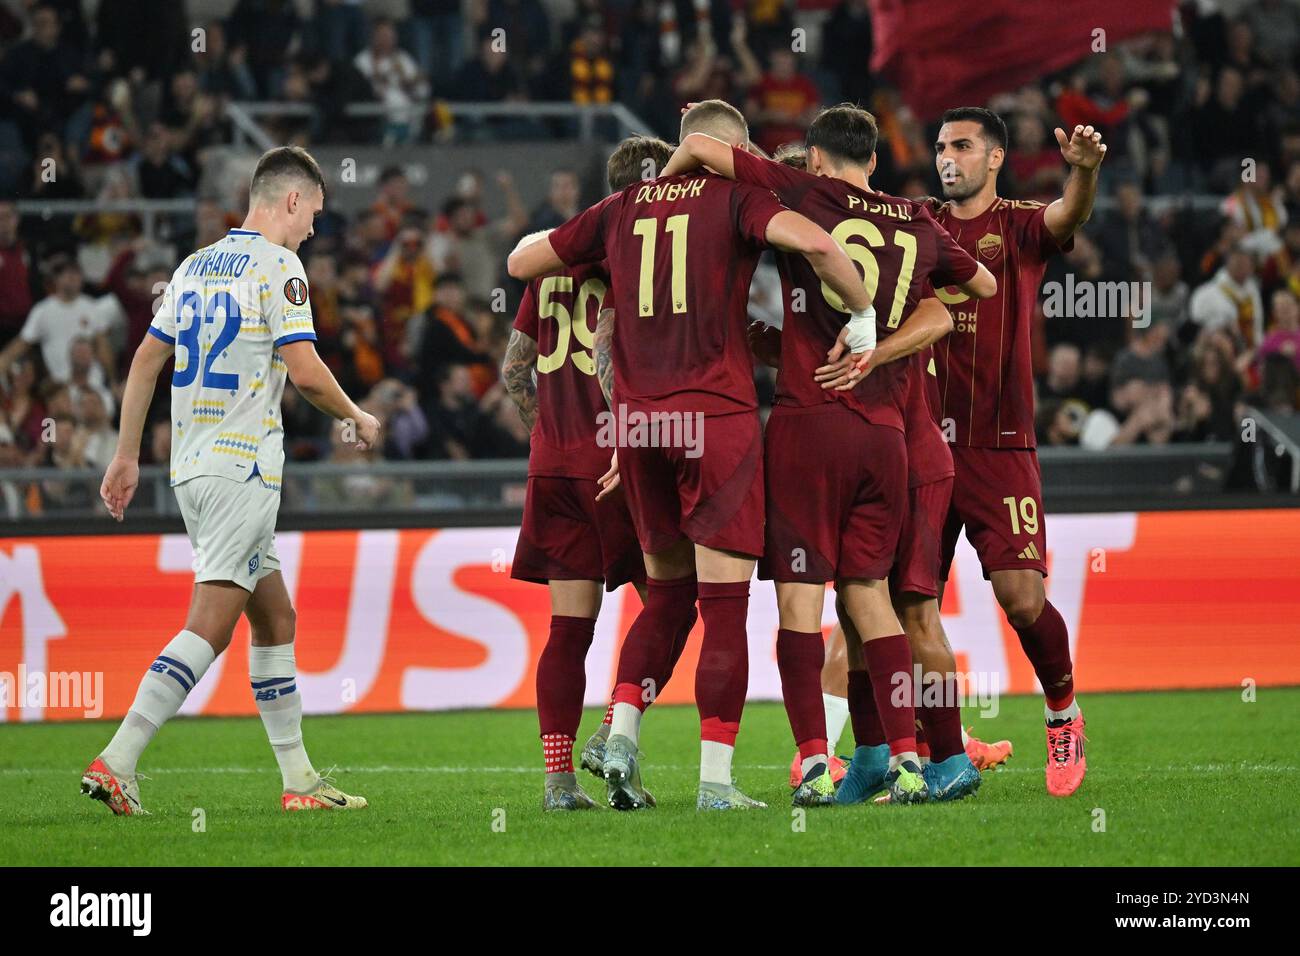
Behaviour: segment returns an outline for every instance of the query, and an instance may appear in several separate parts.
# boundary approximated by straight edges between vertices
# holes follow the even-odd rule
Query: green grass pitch
[[[895,865],[918,864],[1229,865],[1300,864],[1300,751],[1300,689],[1265,689],[1249,704],[1234,690],[1084,696],[1090,771],[1074,798],[1055,800],[1044,793],[1041,701],[1030,697],[1003,698],[997,719],[973,721],[986,739],[1011,738],[1017,750],[1007,769],[986,775],[978,796],[959,803],[903,807],[869,806],[807,810],[802,827],[789,805],[788,765],[794,749],[781,705],[752,702],[746,709],[735,768],[741,788],[770,804],[766,811],[702,815],[693,810],[698,749],[694,708],[657,707],[644,724],[645,781],[659,799],[658,810],[623,815],[607,809],[575,814],[542,814],[540,752],[534,713],[518,711],[306,718],[307,750],[320,767],[336,762],[341,788],[367,796],[372,807],[359,813],[281,813],[279,778],[258,719],[179,719],[162,729],[142,762],[142,797],[152,816],[120,819],[78,793],[79,772],[113,732],[111,723],[0,725],[0,862],[9,865],[589,865]],[[580,772],[582,783],[603,805],[603,784]],[[600,717],[594,709],[584,714],[584,738]]]

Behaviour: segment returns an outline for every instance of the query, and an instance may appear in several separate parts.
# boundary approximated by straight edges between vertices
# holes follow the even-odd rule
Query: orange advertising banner
[[[276,535],[283,572],[298,611],[297,660],[305,709],[312,714],[533,706],[536,663],[549,631],[547,589],[508,577],[517,528],[292,532]],[[1300,510],[1061,514],[1049,521],[1049,596],[1066,621],[1074,648],[1076,681],[1082,691],[1300,684]],[[0,538],[0,722],[120,717],[130,705],[143,670],[183,624],[192,586],[191,548],[185,535]],[[1035,679],[967,543],[961,540],[943,610],[945,626],[961,671],[983,688],[1009,694],[1035,691]],[[241,624],[232,644],[190,694],[182,714],[254,715],[247,669],[248,625]],[[587,664],[587,703],[597,705],[607,700],[620,642],[640,606],[633,589],[607,595]],[[779,700],[780,685],[775,658],[777,612],[771,583],[756,581],[751,585],[749,697]],[[667,702],[690,702],[699,643],[698,624],[673,680],[659,698]],[[833,602],[827,599],[824,626],[833,624]]]

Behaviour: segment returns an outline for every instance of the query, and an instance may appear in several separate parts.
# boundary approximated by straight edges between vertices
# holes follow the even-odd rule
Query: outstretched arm
[[[566,265],[553,250],[548,234],[535,234],[539,237],[529,242],[530,237],[525,237],[510,255],[507,262],[508,273],[514,278],[525,281],[563,269]]]
[[[1054,131],[1063,156],[1071,168],[1062,197],[1049,205],[1044,213],[1044,223],[1058,243],[1065,243],[1090,216],[1097,191],[1099,168],[1108,147],[1101,143],[1101,134],[1091,126],[1076,126],[1068,139],[1062,129],[1058,128]]]
[[[502,366],[502,376],[505,389],[518,408],[522,422],[531,429],[535,421],[537,409],[537,390],[535,372],[538,353],[536,340],[515,328],[511,333]]]
[[[146,333],[132,360],[123,394],[117,449],[106,471],[100,490],[101,498],[113,517],[120,522],[138,487],[140,446],[146,417],[160,371],[174,352],[174,346],[151,334]]]

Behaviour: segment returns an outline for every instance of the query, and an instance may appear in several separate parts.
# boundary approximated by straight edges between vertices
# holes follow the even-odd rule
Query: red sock
[[[1029,627],[1016,629],[1023,649],[1030,662],[1043,689],[1048,707],[1053,710],[1064,710],[1074,702],[1074,685],[1067,627],[1060,614],[1049,601],[1045,601],[1038,619]]]
[[[629,630],[620,652],[614,696],[615,702],[633,704],[643,711],[661,690],[665,675],[670,674],[675,660],[673,655],[686,622],[694,620],[696,595],[696,577],[692,575],[666,582],[647,578],[647,596],[645,605]]]
[[[820,632],[810,633],[780,628],[777,639],[776,652],[784,703],[796,743],[803,757],[826,752],[825,706],[822,699],[821,674],[825,659],[825,646]],[[805,743],[810,747],[819,743],[821,748],[804,753]]]
[[[675,636],[667,668],[660,676],[658,686],[661,693],[671,677],[677,663],[683,652],[691,632],[697,620],[698,616],[694,603],[692,603],[681,623],[678,632]]]
[[[866,670],[849,670],[848,675],[848,702],[851,720],[856,746],[879,746],[886,742],[884,729],[879,718],[870,675]]]
[[[572,758],[574,743],[574,737],[561,734],[542,734],[542,740],[546,773],[575,773]]]
[[[611,698],[604,717],[602,721],[602,725],[609,725],[612,723],[612,719],[615,701],[612,693]]]
[[[914,700],[911,650],[905,634],[898,634],[863,642],[863,655],[872,679],[872,689],[880,719],[892,755],[916,750]]]
[[[537,706],[541,733],[544,739],[550,735],[561,735],[571,739],[575,737],[579,726],[585,689],[585,657],[593,639],[595,619],[553,615],[551,621],[550,635],[538,662],[536,674]]]
[[[955,676],[949,675],[942,682],[940,704],[934,707],[923,702],[928,694],[934,694],[934,689],[929,687],[922,697],[923,704],[918,710],[919,720],[923,730],[917,734],[918,749],[925,741],[928,745],[930,759],[939,762],[964,751],[960,713],[957,703],[957,682]]]
[[[742,715],[748,680],[748,654],[746,628],[749,581],[732,583],[699,583],[699,612],[704,624],[704,634],[697,666],[695,687],[698,710],[701,718],[702,739],[713,740],[733,746]]]

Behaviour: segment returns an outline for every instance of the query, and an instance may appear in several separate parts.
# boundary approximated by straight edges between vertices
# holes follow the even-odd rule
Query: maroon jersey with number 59
[[[822,177],[759,157],[735,147],[732,155],[737,179],[770,188],[783,203],[829,232],[861,269],[876,312],[878,342],[889,336],[927,293],[929,287],[967,282],[979,268],[971,256],[960,248],[920,203],[862,189],[838,178]],[[838,400],[874,424],[903,429],[909,375],[907,362],[893,362],[877,368],[851,391],[823,390],[813,377],[815,369],[826,364],[827,355],[850,316],[837,295],[822,283],[804,256],[781,254],[778,258],[785,296],[785,324],[782,331],[781,362],[776,388],[777,404],[808,407]]]
[[[1060,245],[1044,223],[1045,205],[1034,201],[1012,201],[999,198],[975,219],[957,219],[946,203],[936,216],[960,246],[989,268],[997,281],[997,294],[985,300],[972,300],[956,289],[937,289],[937,294],[952,314],[955,330],[934,346],[941,405],[940,417],[954,444],[990,448],[1034,448],[1035,442],[1030,326],[1047,258],[1073,247],[1073,238]]]
[[[753,363],[746,336],[749,285],[763,248],[768,222],[783,208],[770,191],[703,172],[637,183],[582,212],[550,234],[550,244],[560,259],[570,266],[607,259],[616,318],[613,351],[616,396],[631,409],[691,412],[717,415],[756,409]]]
[[[530,437],[529,476],[596,479],[608,469],[611,451],[597,446],[598,415],[607,408],[595,371],[593,347],[596,324],[607,293],[608,277],[600,265],[584,265],[532,280],[528,285],[512,326],[537,342],[537,414]]]

